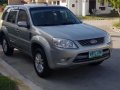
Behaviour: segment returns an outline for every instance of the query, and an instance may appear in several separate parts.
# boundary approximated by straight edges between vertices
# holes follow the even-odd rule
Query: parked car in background
[[[34,60],[34,66],[36,71],[39,76],[43,77],[47,75],[50,71],[52,69],[69,67],[71,66],[85,64],[97,65],[102,63],[102,62],[110,57],[111,49],[111,42],[110,35],[106,32],[97,28],[83,23],[78,19],[76,17],[70,10],[64,7],[60,6],[51,6],[44,4],[45,5],[36,4],[38,5],[31,4],[27,4],[25,5],[15,5],[7,6],[5,10],[4,11],[1,22],[0,35],[0,41],[2,45],[3,51],[5,55],[9,56],[13,54],[14,50],[14,48],[21,50],[31,56]]]

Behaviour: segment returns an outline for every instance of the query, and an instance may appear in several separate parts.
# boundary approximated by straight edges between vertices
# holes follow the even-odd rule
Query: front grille
[[[103,51],[103,55],[99,57],[91,58],[90,60],[89,56],[89,52],[81,53],[77,55],[73,62],[76,63],[82,62],[91,61],[99,59],[106,57],[110,57],[110,50],[108,49],[104,49]]]
[[[91,39],[81,40],[78,41],[80,45],[85,46],[89,46],[102,44],[104,43],[104,37],[99,37],[101,38],[95,38]]]

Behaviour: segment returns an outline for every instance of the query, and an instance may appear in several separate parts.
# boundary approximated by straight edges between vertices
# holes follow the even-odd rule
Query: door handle
[[[18,32],[21,30],[17,29],[15,30]]]

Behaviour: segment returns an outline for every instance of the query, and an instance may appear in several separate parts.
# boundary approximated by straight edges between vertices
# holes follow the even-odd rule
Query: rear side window
[[[14,23],[15,23],[17,14],[17,11],[10,11],[9,16],[8,14],[7,22]]]
[[[8,13],[9,12],[5,11],[2,16],[2,20],[5,20],[6,17]]]
[[[8,14],[10,10],[10,8],[5,8],[4,12],[2,16],[2,20],[6,20]]]

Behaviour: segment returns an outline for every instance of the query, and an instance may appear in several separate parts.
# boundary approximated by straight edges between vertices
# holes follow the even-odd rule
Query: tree
[[[0,0],[0,5],[7,4],[7,0]]]
[[[108,2],[112,5],[112,7],[118,11],[119,17],[120,15],[120,0],[105,0],[103,1]],[[100,2],[104,0],[99,0],[98,0]]]

